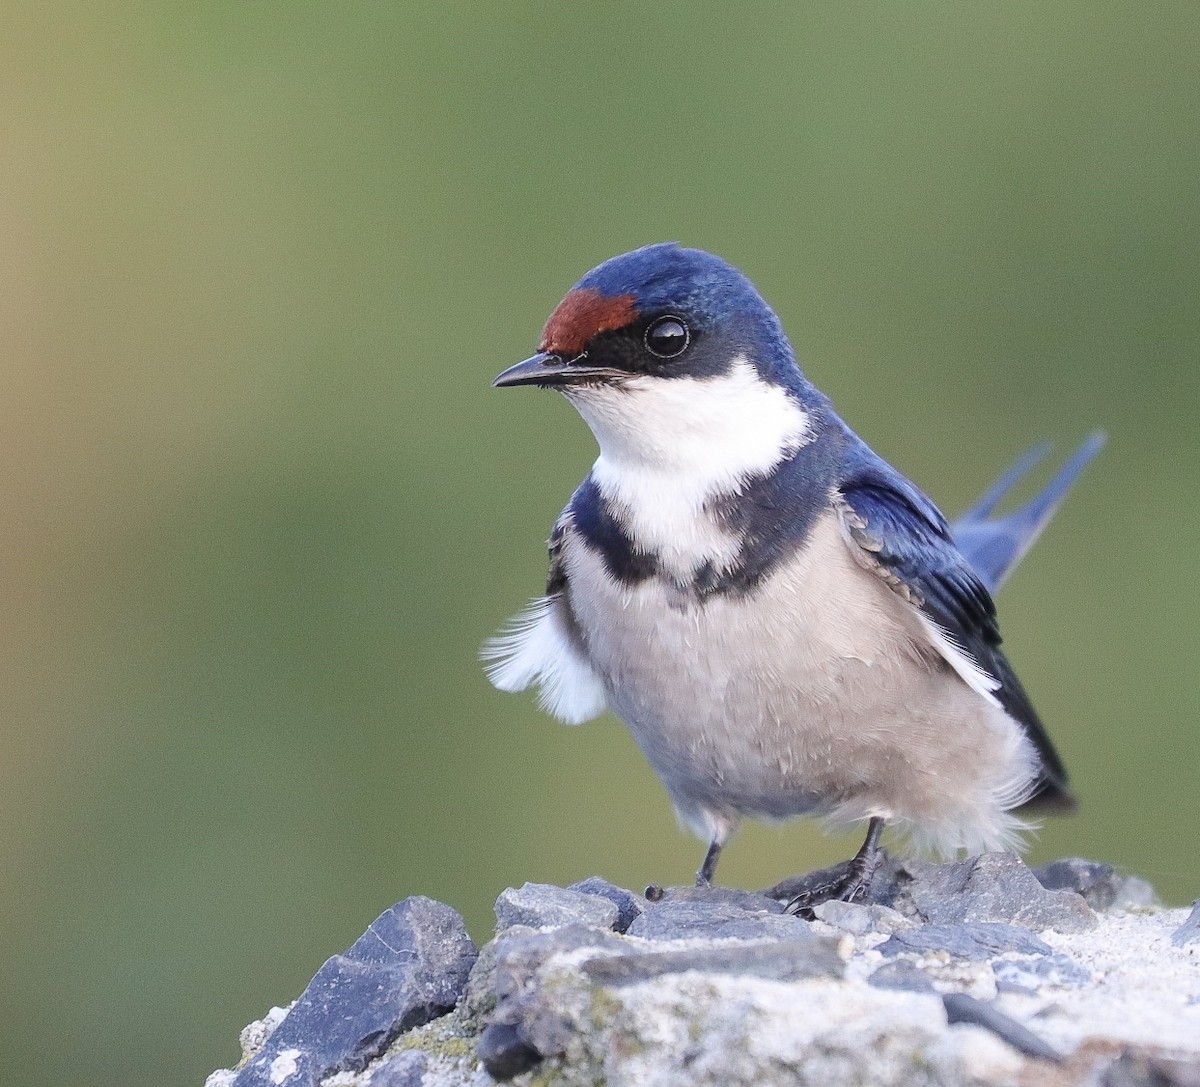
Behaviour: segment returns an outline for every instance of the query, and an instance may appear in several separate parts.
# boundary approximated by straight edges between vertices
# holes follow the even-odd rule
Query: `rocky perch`
[[[786,903],[821,873],[758,893],[721,889],[675,888],[638,895],[595,877],[568,888],[530,884],[503,892],[496,903],[497,936],[478,952],[454,909],[425,898],[409,898],[386,911],[346,953],[327,960],[298,1001],[243,1030],[241,1066],[211,1074],[206,1087],[479,1087],[509,1079],[518,1085],[720,1085],[1096,1085],[1100,1087],[1200,1087],[1200,902],[1189,911],[1156,906],[1150,885],[1092,861],[1063,860],[1032,872],[1014,855],[987,854],[948,864],[885,861],[864,904],[826,902],[807,921],[784,912]]]

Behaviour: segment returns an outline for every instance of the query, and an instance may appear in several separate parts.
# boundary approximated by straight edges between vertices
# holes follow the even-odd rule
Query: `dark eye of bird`
[[[680,318],[673,316],[664,316],[652,323],[645,332],[645,345],[651,353],[662,358],[672,358],[679,355],[687,348],[690,337],[688,327]]]

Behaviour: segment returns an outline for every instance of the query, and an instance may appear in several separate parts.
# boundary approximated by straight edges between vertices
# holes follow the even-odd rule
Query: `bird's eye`
[[[688,327],[680,318],[673,316],[663,316],[650,325],[645,334],[645,345],[652,354],[662,358],[672,358],[678,356],[687,348],[690,338]]]

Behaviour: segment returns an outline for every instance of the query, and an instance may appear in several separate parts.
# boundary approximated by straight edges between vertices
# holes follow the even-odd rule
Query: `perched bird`
[[[1026,825],[1015,812],[1035,802],[1062,809],[1073,805],[1062,762],[1003,652],[989,585],[997,586],[1038,533],[1101,438],[1084,447],[1040,497],[1007,519],[988,520],[994,504],[1028,465],[1020,462],[964,520],[957,539],[932,500],[864,443],[803,374],[775,313],[741,272],[707,252],[664,242],[615,257],[584,275],[545,324],[537,355],[500,373],[493,385],[557,388],[592,429],[601,453],[552,529],[547,591],[485,648],[490,680],[506,692],[538,685],[542,707],[567,723],[581,723],[610,708],[625,721],[686,825],[709,844],[696,884],[711,883],[721,850],[744,817],[772,820],[813,813],[837,826],[868,821],[867,839],[829,896],[862,897],[877,860],[880,830],[893,824],[917,846],[945,853],[1011,848]]]

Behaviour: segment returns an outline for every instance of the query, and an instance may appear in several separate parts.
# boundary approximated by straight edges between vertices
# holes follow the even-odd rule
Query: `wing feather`
[[[1023,727],[1039,755],[1042,768],[1029,800],[1065,807],[1072,806],[1065,769],[1043,725],[1000,647],[1001,641],[994,603],[981,579],[955,546],[946,520],[932,502],[909,481],[880,461],[869,462],[839,487],[837,499],[844,534],[857,560],[917,609],[935,647],[964,681],[986,698],[998,704]]]

